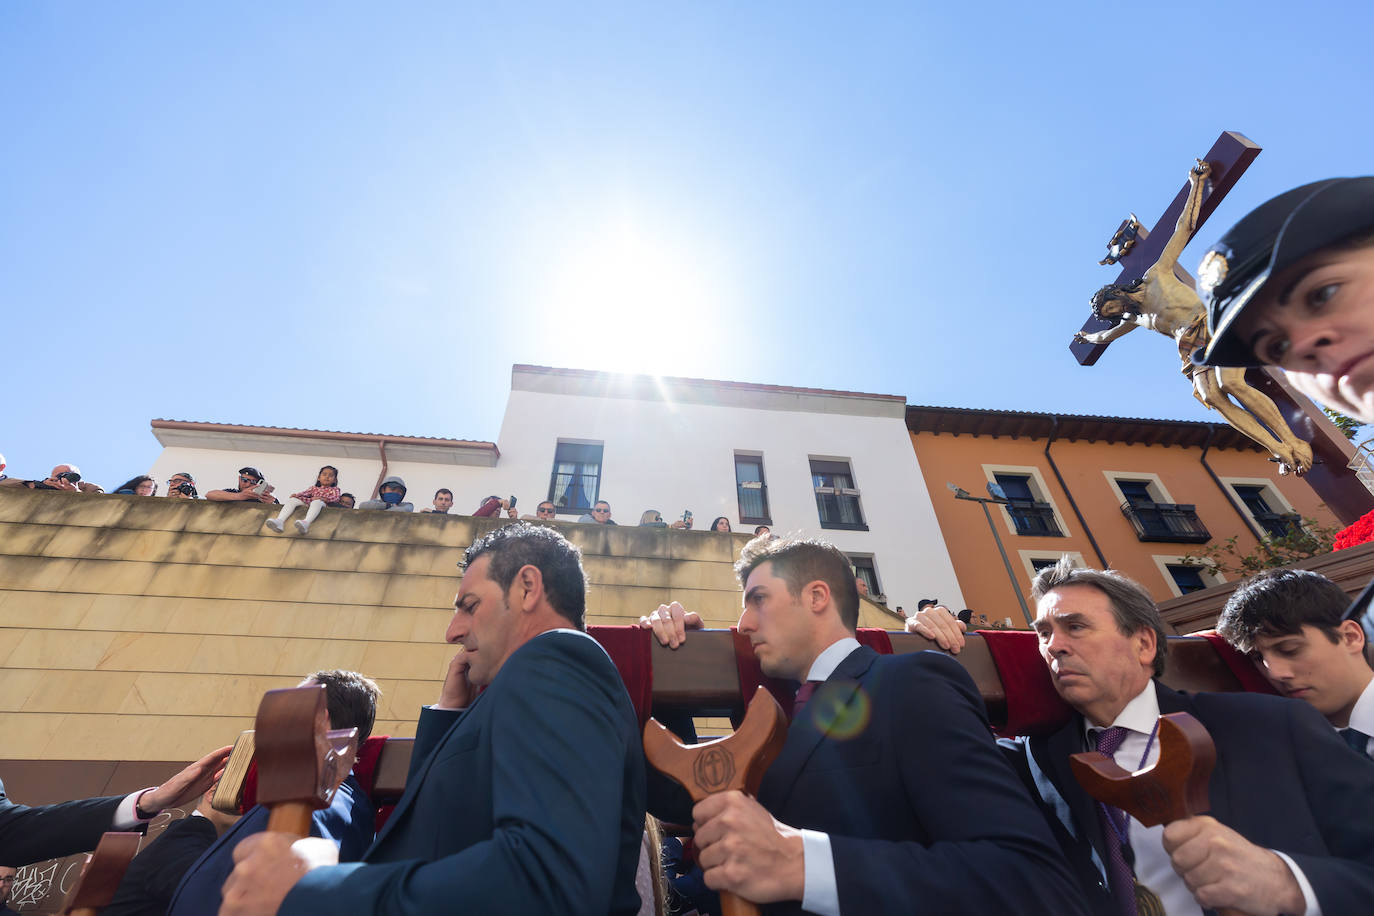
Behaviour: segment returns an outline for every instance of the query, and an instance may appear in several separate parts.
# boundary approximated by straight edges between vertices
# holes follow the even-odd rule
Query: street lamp
[[[989,503],[1005,505],[1010,501],[999,492],[1001,487],[994,490],[995,485],[989,484],[990,497],[986,498],[974,496],[962,488],[947,482],[947,487],[953,492],[956,499],[976,502],[981,504],[1018,602],[1028,625],[1033,624],[1033,619],[1028,606],[1020,590],[1017,578],[1010,562],[988,508]]]

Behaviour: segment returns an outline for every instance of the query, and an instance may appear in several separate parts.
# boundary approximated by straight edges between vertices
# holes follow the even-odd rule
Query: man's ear
[[[1359,622],[1352,620],[1343,620],[1337,628],[1341,643],[1344,647],[1364,653],[1366,638],[1363,627]]]
[[[830,604],[831,592],[829,585],[823,580],[814,580],[803,585],[802,597],[807,609],[813,613],[818,613]]]
[[[516,592],[514,600],[521,611],[526,612],[531,612],[538,606],[544,595],[544,590],[541,571],[535,565],[527,564],[518,570],[512,583],[512,589]]]
[[[1151,627],[1146,626],[1137,631],[1136,636],[1140,641],[1140,655],[1142,664],[1146,663],[1144,657],[1148,654],[1151,659],[1149,663],[1153,666],[1153,661],[1158,658],[1158,653],[1160,649],[1157,632]],[[1153,651],[1149,651],[1152,647]]]

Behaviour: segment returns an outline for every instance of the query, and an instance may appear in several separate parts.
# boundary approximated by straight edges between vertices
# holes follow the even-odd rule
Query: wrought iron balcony
[[[1197,515],[1194,505],[1182,505],[1126,501],[1121,506],[1122,513],[1132,524],[1140,541],[1159,542],[1205,543],[1211,539],[1211,535]]]
[[[1040,536],[1064,536],[1059,528],[1052,504],[1020,499],[1009,499],[1004,505],[1013,522],[1017,535]]]

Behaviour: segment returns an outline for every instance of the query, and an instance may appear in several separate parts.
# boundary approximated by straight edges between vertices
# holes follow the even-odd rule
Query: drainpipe
[[[1254,533],[1256,537],[1262,540],[1265,536],[1253,519],[1238,506],[1234,494],[1215,473],[1206,460],[1207,454],[1216,429],[1214,425],[1209,424],[1209,430],[1200,459],[1202,465],[1227,501],[1241,518],[1246,527]]]
[[[385,450],[386,441],[384,437],[378,440],[381,464],[381,469],[371,497],[373,499],[379,498],[379,489],[382,482],[387,475],[388,467],[388,461]]]
[[[1111,568],[1103,554],[1055,462],[1049,449],[1057,438],[1059,419],[1056,415],[1052,419],[1052,432],[1044,449],[1044,454],[1062,490],[1065,494],[1076,517],[1087,537],[1100,564],[1100,568],[1105,569]]]

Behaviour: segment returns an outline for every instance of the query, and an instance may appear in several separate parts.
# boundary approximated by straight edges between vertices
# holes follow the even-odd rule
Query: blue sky
[[[1320,177],[1369,173],[1372,8],[1350,3],[862,5],[805,4],[290,4],[267,6],[55,3],[0,4],[0,319],[5,339],[0,445],[14,476],[38,476],[65,460],[108,488],[148,468],[160,449],[147,427],[153,417],[494,440],[514,362],[896,393],[914,403],[1202,420],[1167,339],[1139,332],[1113,345],[1095,368],[1078,367],[1066,348],[1093,291],[1116,273],[1095,263],[1127,210],[1153,222],[1222,129],[1239,130],[1266,148],[1184,258],[1188,267],[1235,218],[1279,191]]]

